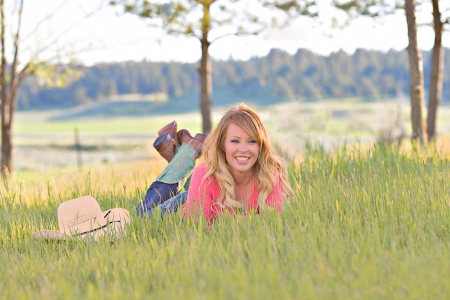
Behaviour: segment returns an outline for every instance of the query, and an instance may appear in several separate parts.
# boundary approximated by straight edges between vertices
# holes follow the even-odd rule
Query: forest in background
[[[407,52],[391,50],[385,53],[378,51],[359,49],[350,55],[342,51],[326,56],[315,54],[308,50],[300,49],[293,56],[281,50],[273,50],[265,57],[253,58],[247,61],[213,61],[213,94],[212,101],[214,105],[226,105],[226,98],[238,95],[262,102],[277,102],[298,97],[309,101],[333,98],[359,97],[368,100],[375,100],[396,97],[399,93],[409,95],[409,77]],[[18,102],[18,110],[69,107],[91,103],[109,101],[118,95],[137,94],[147,95],[159,93],[168,95],[169,100],[186,95],[198,94],[199,78],[197,70],[198,63],[160,62],[142,61],[98,64],[91,67],[73,65],[78,74],[67,86],[50,88],[33,76],[28,77],[21,87]],[[443,96],[450,92],[450,66],[449,49],[445,49]],[[423,51],[424,65],[425,90],[428,86],[430,69],[430,51]],[[222,91],[227,90],[227,96],[214,97],[217,90]],[[444,96],[443,101],[448,101]]]

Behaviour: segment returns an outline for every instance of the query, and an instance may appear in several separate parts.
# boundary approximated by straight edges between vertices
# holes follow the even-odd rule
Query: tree
[[[405,0],[405,9],[408,28],[408,36],[409,44],[407,48],[409,54],[410,74],[410,94],[411,106],[412,136],[413,140],[419,141],[423,144],[427,141],[424,121],[423,116],[423,65],[421,53],[417,41],[417,26],[415,12],[415,0]]]
[[[203,133],[209,133],[212,127],[211,116],[212,75],[211,60],[209,54],[209,48],[212,43],[227,35],[248,35],[257,34],[269,27],[279,27],[285,24],[289,20],[301,14],[315,16],[315,0],[290,0],[286,1],[270,0],[252,0],[246,1],[240,0],[174,0],[170,1],[132,0],[116,0],[110,2],[114,5],[123,5],[125,12],[135,14],[147,20],[150,25],[156,26],[169,35],[195,37],[200,41],[201,51],[201,57],[198,71],[200,79],[200,108],[202,116]],[[227,33],[219,33],[211,40],[211,32],[221,29]]]
[[[17,100],[20,87],[25,78],[33,74],[35,75],[54,79],[56,84],[60,84],[66,81],[70,77],[66,71],[70,69],[68,66],[58,65],[54,64],[62,58],[70,56],[73,52],[54,48],[57,40],[74,26],[78,21],[60,32],[58,35],[48,40],[41,46],[34,46],[34,49],[27,55],[22,55],[22,44],[35,35],[39,27],[55,15],[64,5],[64,3],[57,9],[46,16],[42,20],[38,22],[34,31],[24,38],[21,31],[22,19],[24,8],[24,0],[13,0],[10,7],[5,7],[5,0],[0,0],[0,51],[1,55],[0,70],[0,93],[1,125],[1,159],[0,164],[2,177],[13,172],[13,127],[14,117],[17,106]],[[83,18],[89,17],[99,10],[103,4],[86,14]],[[11,42],[7,40],[7,33],[12,32]],[[65,75],[55,79],[55,75],[59,73]],[[45,53],[46,59],[41,58],[42,53]],[[10,44],[12,51],[8,52]],[[53,56],[48,54],[53,52]]]
[[[442,97],[443,75],[443,64],[444,54],[442,44],[443,25],[450,23],[448,19],[442,20],[442,12],[441,14],[438,0],[432,0],[433,14],[433,21],[428,24],[418,24],[421,25],[429,25],[433,27],[435,32],[435,36],[431,59],[431,66],[430,81],[428,99],[428,110],[426,132],[425,136],[430,141],[435,140],[436,133],[437,113]],[[353,18],[362,15],[377,18],[397,12],[395,11],[407,9],[405,3],[399,0],[390,1],[374,0],[352,0],[341,4],[338,0],[334,0],[335,6],[346,11]],[[413,5],[417,5],[421,6],[429,3],[428,1],[420,0]]]
[[[435,140],[436,133],[437,113],[442,97],[443,75],[443,66],[444,54],[442,42],[443,27],[444,23],[441,19],[441,13],[439,9],[439,5],[438,0],[432,0],[433,10],[433,21],[435,34],[434,43],[432,51],[432,61],[428,102],[427,129],[428,138],[431,142]],[[446,23],[448,23],[447,19]]]

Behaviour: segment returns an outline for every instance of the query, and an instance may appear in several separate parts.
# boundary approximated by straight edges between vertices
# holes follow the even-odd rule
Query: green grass
[[[77,127],[81,135],[90,135],[94,134],[111,135],[122,135],[126,134],[145,135],[155,135],[157,130],[175,118],[180,123],[186,128],[195,132],[200,130],[200,116],[197,114],[174,115],[163,117],[146,117],[128,118],[106,119],[79,119],[59,121],[37,120],[30,121],[22,120],[16,122],[14,130],[16,134],[27,134],[31,135],[50,134],[69,134],[73,135],[75,126]]]
[[[410,135],[411,128],[409,106],[405,101],[390,100],[375,102],[364,102],[357,99],[343,99],[315,102],[306,102],[298,100],[274,104],[266,107],[262,102],[258,106],[252,105],[260,114],[273,139],[283,143],[289,148],[301,149],[307,140],[322,141],[327,147],[334,145],[338,141],[346,141],[350,142],[356,140],[366,143],[371,143],[379,137],[381,132],[391,131],[397,133],[404,129],[406,136]],[[129,143],[129,138],[133,137],[141,141],[134,141],[138,144],[151,143],[158,129],[172,120],[177,120],[180,129],[185,128],[194,133],[201,132],[201,118],[199,112],[193,112],[195,100],[189,101],[181,99],[174,102],[171,109],[165,108],[164,115],[145,115],[146,108],[135,103],[136,114],[127,114],[126,109],[123,116],[106,118],[108,110],[101,105],[95,107],[98,114],[88,114],[90,106],[58,111],[35,111],[19,112],[14,127],[16,142],[19,147],[26,145],[49,144],[66,146],[73,144],[74,127],[78,128],[82,142],[90,146],[100,143],[105,144],[110,143],[114,144]],[[438,132],[440,136],[447,134],[450,127],[447,117],[450,113],[449,107],[443,106],[439,112]],[[214,125],[227,109],[215,107],[212,114]],[[398,112],[401,117],[400,126],[394,124]],[[17,161],[22,159],[21,152],[17,155]],[[66,117],[73,115],[75,110],[79,117]],[[120,103],[113,102],[106,105],[113,106]],[[240,99],[228,95],[233,101]],[[223,97],[227,95],[218,93]]]
[[[113,243],[106,240],[95,242],[32,243],[31,234],[40,229],[57,229],[56,209],[60,201],[87,194],[94,195],[104,210],[111,207],[124,207],[132,212],[150,183],[164,165],[153,162],[121,164],[83,172],[68,170],[18,173],[11,182],[5,182],[0,199],[0,299],[96,299],[100,297],[114,299],[344,299],[446,299],[450,293],[450,190],[448,155],[433,153],[419,155],[403,153],[381,145],[364,149],[344,147],[333,153],[328,153],[319,147],[307,147],[301,160],[289,165],[289,173],[295,196],[281,213],[268,212],[263,215],[240,217],[225,216],[208,231],[203,222],[195,225],[177,215],[144,219],[133,214],[127,236]]]

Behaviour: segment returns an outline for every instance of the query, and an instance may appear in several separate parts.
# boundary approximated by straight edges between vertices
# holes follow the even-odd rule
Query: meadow
[[[0,187],[0,299],[96,299],[103,297],[114,299],[132,298],[139,299],[392,299],[447,299],[450,292],[450,238],[449,153],[432,147],[419,153],[379,143],[361,144],[344,144],[331,148],[319,143],[306,141],[295,158],[286,150],[279,150],[288,159],[289,177],[295,196],[287,202],[282,213],[269,212],[245,217],[223,216],[208,231],[203,221],[196,224],[178,214],[140,218],[133,212],[147,188],[164,166],[163,159],[151,156],[143,160],[95,164],[78,171],[75,165],[37,170],[21,169],[9,180],[4,180]],[[132,213],[127,235],[118,240],[101,239],[97,242],[64,241],[60,243],[32,242],[31,235],[40,229],[58,229],[56,210],[60,202],[84,195],[91,195],[98,200],[103,210],[113,207],[124,207]],[[297,137],[298,131],[283,129],[269,113],[276,114],[277,107],[270,112],[262,112],[263,119],[272,121],[271,134],[281,139]],[[336,130],[328,122],[336,122],[337,115],[328,115],[327,128],[317,127],[325,135],[327,129]],[[311,115],[319,113],[312,106]]]
[[[148,106],[148,101],[116,101],[109,103],[103,103],[78,107],[71,109],[48,111],[31,111],[19,112],[14,126],[15,144],[15,169],[41,171],[51,168],[71,167],[77,164],[77,157],[74,144],[74,129],[78,130],[81,144],[83,164],[88,167],[95,164],[114,163],[129,161],[150,159],[159,157],[152,146],[157,130],[169,122],[176,119],[180,128],[185,128],[194,133],[201,132],[201,115],[192,111],[158,114]],[[308,142],[318,142],[327,149],[332,149],[343,143],[368,145],[378,141],[382,135],[390,135],[396,137],[403,134],[405,142],[410,134],[410,113],[409,104],[406,99],[396,99],[374,102],[367,102],[357,99],[326,100],[317,102],[307,102],[299,100],[260,106],[251,104],[258,112],[269,131],[271,140],[278,143],[292,156],[299,156]],[[450,135],[450,106],[441,105],[440,109],[437,129],[442,141],[446,141]],[[213,124],[217,122],[228,107],[215,107],[212,114]],[[439,143],[438,149],[449,143]]]
[[[332,154],[320,147],[307,147],[301,162],[289,164],[289,176],[295,195],[286,205],[282,213],[267,212],[262,215],[251,215],[246,218],[225,216],[206,231],[204,221],[196,225],[178,214],[162,217],[140,218],[133,211],[151,180],[163,166],[159,161],[109,165],[89,171],[52,170],[44,175],[24,174],[21,179],[13,182],[4,181],[0,199],[0,287],[2,299],[96,299],[100,296],[115,299],[131,298],[142,299],[275,299],[446,299],[450,291],[450,205],[448,171],[449,156],[437,153],[407,154],[380,144],[363,151],[356,147],[344,147]],[[56,209],[60,201],[88,194],[95,196],[103,210],[113,207],[124,207],[133,214],[127,236],[115,241],[45,243],[32,241],[31,235],[39,229],[57,229]]]

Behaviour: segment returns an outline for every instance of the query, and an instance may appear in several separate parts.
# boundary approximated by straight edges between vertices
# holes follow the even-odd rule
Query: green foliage
[[[389,14],[393,14],[399,9],[403,9],[404,5],[404,2],[399,0],[388,1],[382,0],[353,0],[347,1],[333,0],[334,6],[344,11],[352,18],[356,18],[360,16],[366,16],[374,18],[382,18]]]
[[[35,77],[41,84],[47,88],[65,88],[69,84],[73,82],[78,80],[82,75],[81,71],[69,65],[65,65],[61,64],[57,65],[51,64],[45,64],[41,63],[38,65],[30,65],[29,69],[32,69]]]
[[[400,91],[407,95],[409,78],[407,52],[392,50],[386,53],[359,49],[352,56],[341,51],[326,57],[315,54],[307,50],[301,49],[293,56],[280,50],[272,50],[267,57],[253,58],[247,61],[213,61],[213,88],[214,96],[212,100],[214,105],[226,105],[237,102],[236,99],[228,99],[221,97],[219,91],[227,90],[229,95],[239,95],[245,99],[260,99],[261,103],[271,103],[294,97],[312,100],[319,100],[323,98],[360,97],[368,99],[376,99],[387,97],[395,97]],[[36,77],[30,77],[23,83],[19,97],[19,108],[60,107],[68,107],[84,103],[113,100],[116,95],[164,93],[170,96],[167,108],[182,104],[180,99],[194,101],[198,91],[198,80],[197,64],[172,62],[166,63],[142,61],[105,64],[100,64],[87,68],[71,68],[76,71],[76,76],[70,75],[64,87],[55,87],[49,88]],[[444,56],[444,77],[443,94],[450,92],[449,75],[450,53]],[[429,88],[430,52],[423,52],[424,60],[425,88]],[[195,107],[192,102],[183,104],[191,108]],[[53,77],[47,76],[51,82]]]
[[[126,13],[131,13],[145,19],[148,25],[160,28],[168,34],[175,35],[192,36],[201,39],[204,34],[213,35],[208,38],[208,42],[212,43],[216,39],[221,37],[214,36],[214,30],[226,26],[228,30],[227,35],[240,35],[257,34],[270,27],[272,28],[282,26],[294,18],[300,15],[317,16],[315,7],[316,5],[316,0],[297,0],[283,1],[269,0],[248,2],[235,0],[231,1],[225,0],[181,0],[163,1],[133,0],[117,0],[109,2],[115,6],[121,6]],[[270,19],[261,18],[261,14],[255,13],[255,8],[265,10],[265,13],[272,15]],[[285,18],[281,18],[276,14],[280,12],[285,13]]]
[[[93,195],[103,208],[124,207],[132,212],[155,173],[120,168],[80,173],[17,174],[17,181],[5,182],[0,195],[0,282],[1,298],[98,299],[99,295],[113,299],[133,298],[193,299],[445,299],[450,292],[450,283],[446,279],[450,271],[448,258],[450,254],[448,156],[432,153],[427,157],[411,156],[382,145],[376,145],[367,150],[345,147],[334,153],[328,153],[318,146],[308,146],[300,164],[289,163],[289,176],[295,195],[282,212],[242,217],[224,216],[207,231],[203,221],[196,225],[182,218],[180,214],[144,219],[133,214],[127,236],[111,243],[107,240],[92,242],[32,243],[31,234],[40,229],[55,229],[57,225],[56,210],[60,201],[87,194]]]

